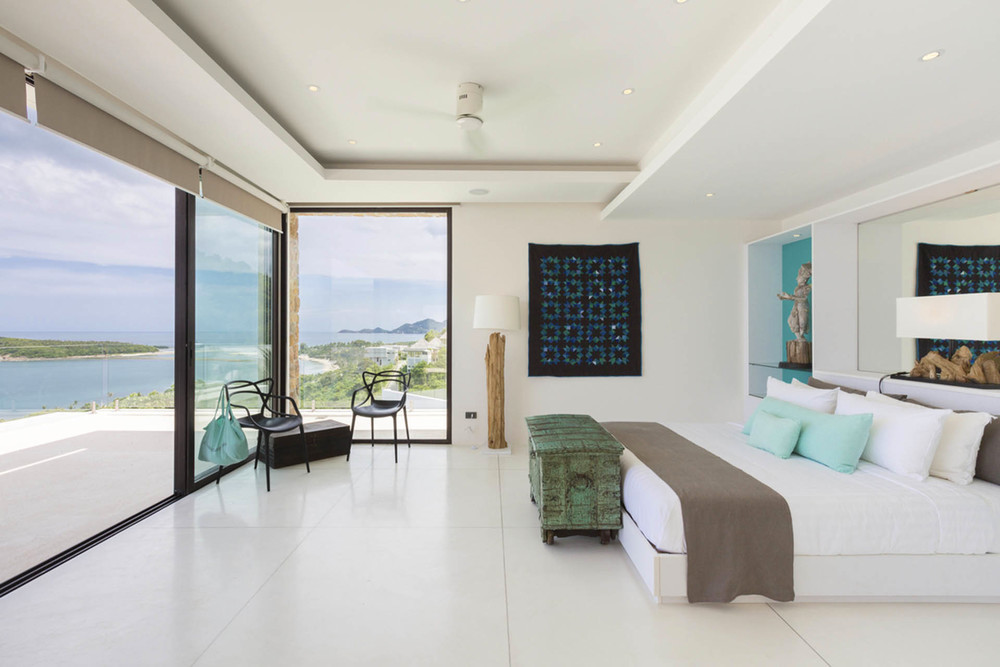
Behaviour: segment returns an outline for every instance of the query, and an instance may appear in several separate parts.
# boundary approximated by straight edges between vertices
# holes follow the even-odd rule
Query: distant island
[[[357,330],[351,330],[343,329],[337,333],[360,334],[425,334],[430,331],[437,331],[446,328],[447,321],[438,321],[428,318],[416,322],[403,324],[394,329],[390,330],[384,329],[380,327]]]
[[[161,349],[155,346],[109,341],[75,341],[28,339],[0,337],[0,360],[12,361],[42,359],[60,359],[80,357],[99,357],[107,355],[139,354],[154,353]]]

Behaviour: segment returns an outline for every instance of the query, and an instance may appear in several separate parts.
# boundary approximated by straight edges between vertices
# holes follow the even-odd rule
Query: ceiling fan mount
[[[472,131],[481,128],[484,123],[481,114],[483,107],[483,97],[484,87],[478,83],[468,82],[459,85],[458,90],[456,114],[456,122],[459,128],[465,131]]]

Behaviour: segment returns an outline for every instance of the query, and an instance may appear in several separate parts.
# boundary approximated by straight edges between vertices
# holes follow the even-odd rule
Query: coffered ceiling
[[[0,16],[6,35],[27,49],[11,55],[27,63],[38,52],[61,63],[163,128],[280,200],[302,203],[357,203],[493,201],[600,202],[608,218],[652,217],[784,219],[879,183],[1000,140],[1000,87],[993,84],[1000,43],[992,33],[1000,21],[1000,3],[989,0],[663,0],[652,2],[633,0],[374,0],[363,2],[196,0],[34,0],[30,3],[4,3]],[[455,126],[456,89],[465,80],[484,85],[483,128],[467,133]],[[920,56],[937,49],[943,55],[925,63]]]

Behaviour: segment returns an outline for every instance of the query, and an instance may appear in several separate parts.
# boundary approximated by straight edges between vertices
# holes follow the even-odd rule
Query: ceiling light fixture
[[[928,62],[934,60],[943,55],[944,51],[942,50],[935,50],[937,51],[932,51],[925,54],[920,58],[921,61]]]
[[[799,238],[803,235],[797,233],[792,235],[793,238]]]
[[[594,142],[593,145],[596,148],[598,148],[602,146],[602,143],[600,142]]]
[[[710,198],[715,196],[715,194],[714,192],[710,192],[705,194],[706,197]]]
[[[356,145],[357,143],[357,141],[353,139],[350,139],[346,142],[350,145]]]
[[[483,188],[475,188],[469,190],[469,193],[473,195],[484,195],[489,194],[490,190]],[[461,0],[459,1],[465,1]]]
[[[310,92],[317,92],[321,89],[318,86],[314,85],[308,85],[307,88]]]
[[[683,4],[688,0],[676,0],[676,3],[679,4]]]
[[[627,96],[632,94],[635,92],[633,88],[625,88],[622,92],[622,94]]]

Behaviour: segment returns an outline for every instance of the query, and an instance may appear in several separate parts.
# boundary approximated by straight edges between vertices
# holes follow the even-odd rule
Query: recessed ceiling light
[[[622,94],[627,96],[633,94],[635,89],[631,88],[625,88],[622,92]]]
[[[356,145],[357,143],[357,141],[353,139],[350,139],[346,142],[350,145]]]
[[[942,50],[938,50],[925,53],[920,59],[925,62],[931,61],[943,55],[944,51]]]
[[[715,193],[711,192],[705,194],[706,197],[710,198],[715,196]]]
[[[490,190],[483,188],[475,188],[469,190],[469,193],[473,195],[484,195],[489,194]],[[463,2],[466,0],[458,0]]]
[[[802,235],[797,233],[792,235],[793,238],[800,238],[801,236]]]
[[[683,4],[688,0],[676,0],[676,3],[679,4]]]
[[[602,146],[602,142],[594,142],[593,145],[596,149],[597,148]]]
[[[318,86],[314,85],[310,85],[306,88],[311,92],[317,92],[321,89]]]

